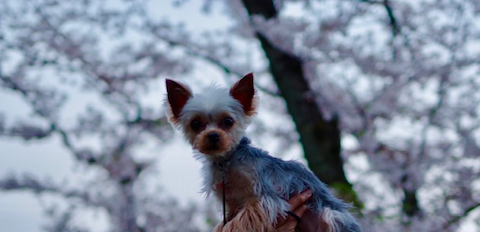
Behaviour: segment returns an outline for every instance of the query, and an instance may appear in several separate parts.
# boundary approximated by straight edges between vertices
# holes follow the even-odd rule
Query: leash
[[[226,209],[226,173],[230,166],[230,160],[231,156],[219,162],[214,162],[214,164],[218,170],[220,170],[222,174],[222,197],[223,215],[223,225],[225,226],[227,222]],[[238,149],[238,145],[237,148],[234,149],[231,154],[232,156]]]
[[[227,166],[229,166],[228,160],[227,162],[220,163],[216,163],[217,168],[221,171],[222,175],[222,197],[223,215],[223,222],[224,226],[225,226],[227,222],[226,209],[226,178]]]
[[[226,217],[226,199],[225,194],[226,196],[226,192],[225,187],[226,189],[225,182],[225,173],[223,173],[222,178],[222,190],[223,188],[222,192],[223,198],[222,196],[223,200],[222,199],[223,203],[223,222],[224,226],[225,226],[227,222]]]

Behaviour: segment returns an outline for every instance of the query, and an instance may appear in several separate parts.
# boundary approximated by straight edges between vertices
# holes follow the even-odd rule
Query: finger
[[[290,211],[294,211],[306,201],[310,198],[312,194],[310,190],[307,190],[303,192],[292,197],[288,202],[290,205]],[[282,226],[287,222],[288,216],[284,218],[280,216],[278,216],[277,219],[277,226]],[[299,215],[299,217],[303,216],[304,211],[303,210],[302,215]]]
[[[294,219],[292,220],[288,220],[280,227],[276,228],[276,232],[294,232],[297,225],[297,221]]]
[[[291,216],[287,216],[286,220],[279,228],[278,226],[276,232],[294,232],[299,222],[297,219]],[[307,209],[307,207],[306,205],[302,205],[292,212],[300,218],[303,216]]]
[[[297,208],[304,203],[310,198],[312,194],[311,190],[307,190],[295,196],[290,199],[289,199],[288,203],[291,205],[290,210],[291,211],[295,210]]]
[[[292,212],[300,218],[302,218],[306,211],[307,211],[308,207],[304,204],[302,205],[299,207],[298,207],[293,211]]]

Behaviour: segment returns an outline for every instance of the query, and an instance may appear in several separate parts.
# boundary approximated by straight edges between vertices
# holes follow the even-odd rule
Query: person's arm
[[[312,194],[310,190],[306,190],[306,191],[292,197],[288,202],[291,206],[290,208],[290,212],[298,216],[301,220],[307,210],[307,206],[304,203],[310,198]],[[276,232],[295,232],[295,228],[296,228],[299,222],[300,221],[293,216],[288,215],[285,219],[279,216],[277,220],[278,222],[276,226]]]

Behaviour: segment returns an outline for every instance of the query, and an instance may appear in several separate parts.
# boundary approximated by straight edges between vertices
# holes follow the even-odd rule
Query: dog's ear
[[[182,110],[185,105],[190,97],[192,97],[192,94],[188,86],[182,84],[169,79],[166,79],[166,85],[167,91],[168,101],[170,105],[173,118],[176,121],[179,117]]]
[[[243,108],[245,114],[250,116],[251,115],[255,113],[255,106],[254,97],[255,91],[253,81],[253,73],[249,73],[231,87],[230,92],[230,94],[232,97],[240,102]]]

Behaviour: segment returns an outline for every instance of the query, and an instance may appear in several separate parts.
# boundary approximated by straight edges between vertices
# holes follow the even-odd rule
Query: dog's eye
[[[190,124],[191,128],[195,131],[196,131],[200,130],[202,126],[203,126],[201,121],[199,120],[193,120]]]
[[[223,119],[223,125],[225,128],[229,128],[229,127],[233,126],[234,121],[231,117],[227,117]]]

